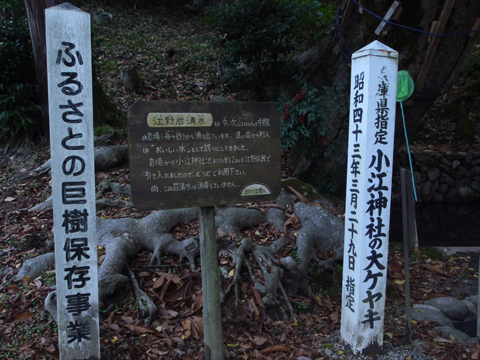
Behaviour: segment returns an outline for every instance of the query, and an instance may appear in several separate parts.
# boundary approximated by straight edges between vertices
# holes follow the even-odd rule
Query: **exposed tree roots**
[[[246,281],[251,282],[260,295],[258,300],[267,310],[274,309],[270,314],[279,318],[296,317],[295,312],[288,296],[302,291],[307,294],[311,293],[308,281],[308,268],[312,260],[317,262],[320,269],[328,267],[343,256],[344,221],[318,204],[296,203],[289,218],[285,214],[294,195],[282,192],[276,205],[269,207],[269,211],[236,207],[217,209],[216,222],[218,239],[222,239],[221,244],[233,252],[232,256],[235,269],[230,285],[222,295],[222,300],[233,290],[236,301],[241,298],[241,286]],[[142,290],[128,264],[142,250],[149,250],[152,254],[149,266],[158,267],[164,254],[174,254],[180,259],[187,258],[192,272],[196,269],[195,259],[199,256],[199,239],[195,237],[188,238],[182,241],[175,239],[171,233],[178,225],[198,219],[199,215],[198,209],[172,210],[158,211],[138,220],[133,218],[111,219],[97,218],[97,241],[105,250],[105,257],[99,269],[99,303],[101,308],[108,308],[110,297],[124,288],[127,283],[132,283],[139,306],[140,316],[149,324],[154,321],[158,311],[157,307]],[[277,231],[285,231],[293,216],[301,222],[301,228],[295,232],[296,240],[296,254],[282,257],[278,253],[288,245],[285,237],[281,237],[269,245],[259,244],[244,236],[241,230],[255,227],[264,223],[270,223]],[[319,252],[332,254],[327,260],[320,260],[317,255]],[[52,304],[55,300],[55,296],[50,296],[46,307],[52,309]]]

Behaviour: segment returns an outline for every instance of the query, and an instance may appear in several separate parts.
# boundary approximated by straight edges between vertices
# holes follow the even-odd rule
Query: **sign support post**
[[[390,207],[393,159],[398,58],[398,52],[377,41],[375,41],[353,54],[352,63],[348,158],[346,201],[342,303],[341,338],[351,346],[354,353],[373,354],[381,352],[383,340],[387,264],[388,256],[388,239],[390,220]]]
[[[90,15],[68,3],[46,9],[46,34],[51,153],[51,160],[55,250],[58,327],[60,360],[86,359],[100,359],[98,300],[98,278],[95,227],[96,222],[93,129],[93,110]]]
[[[128,114],[130,170],[133,202],[138,210],[200,208],[199,228],[203,301],[205,360],[224,360],[220,297],[221,281],[218,263],[214,206],[274,200],[280,192],[280,113],[272,103],[240,103],[139,101],[130,108]]]
[[[224,360],[224,350],[221,317],[220,294],[220,274],[219,274],[215,225],[215,210],[214,206],[200,207],[199,227],[202,276],[202,287],[203,297],[205,357],[206,360]]]

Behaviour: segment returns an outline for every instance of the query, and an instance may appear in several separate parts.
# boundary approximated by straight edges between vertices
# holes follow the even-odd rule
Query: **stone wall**
[[[479,202],[480,198],[480,154],[475,153],[455,152],[411,151],[416,191],[419,202],[437,202],[460,203],[468,203]],[[400,175],[399,166],[410,169],[408,158],[408,154],[406,148],[401,148],[398,152],[395,161],[395,166],[393,182],[393,191],[396,196],[400,196]]]

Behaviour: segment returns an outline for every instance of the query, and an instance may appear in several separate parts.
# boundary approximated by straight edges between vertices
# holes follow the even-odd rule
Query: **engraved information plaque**
[[[139,101],[130,108],[128,114],[128,125],[132,200],[138,210],[152,210],[197,207],[268,201],[276,199],[280,191],[280,181],[281,177],[280,120],[281,116],[274,104],[268,103]]]

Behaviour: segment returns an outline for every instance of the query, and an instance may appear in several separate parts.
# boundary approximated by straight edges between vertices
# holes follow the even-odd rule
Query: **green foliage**
[[[321,37],[327,33],[332,24],[337,12],[338,6],[335,2],[328,4],[314,0],[296,0],[299,8],[299,19],[298,23],[299,27],[299,32],[298,36],[305,42],[308,47],[313,46],[319,41]]]
[[[294,151],[296,155],[310,160],[318,168],[324,168],[331,157],[337,159],[341,158],[340,152],[347,150],[342,138],[329,138],[327,132],[332,118],[345,111],[346,107],[341,88],[337,86],[325,87],[322,92],[305,84],[292,99],[284,95],[278,100],[277,105],[283,116],[281,124],[281,134],[282,150],[289,150]],[[316,174],[312,174],[313,179],[308,179],[317,187],[321,187],[323,193],[336,191],[334,180],[326,177],[324,172],[321,177]]]
[[[163,0],[159,1],[137,0],[103,0],[102,2],[108,5],[116,7],[122,9],[152,9],[160,7],[166,7],[178,10],[182,10],[190,12],[202,12],[207,5],[214,0]]]
[[[311,309],[311,305],[307,303],[304,301],[303,301],[297,304],[297,306],[298,310],[301,311],[306,311]]]
[[[12,138],[29,131],[36,126],[38,117],[41,117],[41,106],[37,103],[35,94],[37,90],[37,86],[26,84],[16,83],[9,86],[0,83],[0,130],[8,131],[8,132]]]
[[[309,270],[308,272],[311,279],[312,290],[316,293],[318,293],[323,296],[333,297],[341,293],[342,289],[342,284],[343,268],[338,262],[334,267],[327,269],[320,269],[317,263],[313,263],[309,266]]]
[[[257,94],[264,99],[268,98],[266,91],[267,80],[278,81],[291,66],[286,57],[295,50],[293,39],[295,35],[294,30],[297,23],[298,8],[295,2],[284,0],[229,0],[213,8],[209,13],[212,19],[211,27],[219,34],[218,44],[223,51],[223,62],[228,68],[229,75],[234,78],[243,80],[246,87],[256,88]]]
[[[1,0],[0,3],[0,12],[3,16],[3,18],[15,18],[19,17],[19,14],[21,14],[25,12],[25,6],[22,0]]]
[[[474,47],[471,53],[467,58],[464,63],[462,69],[462,74],[465,78],[466,82],[469,82],[476,79],[480,78],[480,41],[477,41],[477,43]]]
[[[7,134],[13,138],[24,134],[37,127],[37,120],[41,118],[42,114],[38,99],[38,90],[35,84],[35,73],[33,55],[28,28],[28,24],[26,18],[7,17],[0,21],[0,63],[2,66],[0,69],[0,133]],[[6,5],[6,2],[2,2],[1,8],[4,14],[11,13]]]

